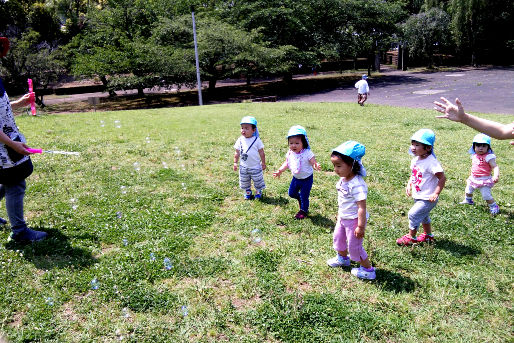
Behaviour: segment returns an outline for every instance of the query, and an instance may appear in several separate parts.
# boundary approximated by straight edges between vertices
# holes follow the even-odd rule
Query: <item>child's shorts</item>
[[[414,203],[413,207],[409,210],[408,214],[409,222],[409,228],[414,230],[418,229],[420,224],[430,224],[431,220],[429,216],[430,211],[436,206],[438,200],[432,202],[428,200],[414,199]]]
[[[476,189],[480,190],[483,200],[487,201],[494,200],[493,195],[492,197],[491,189],[494,184],[491,177],[474,177],[470,176],[467,180],[467,184],[465,190],[466,194],[472,194]]]
[[[364,260],[369,257],[363,247],[363,238],[355,238],[355,230],[358,224],[358,218],[354,219],[339,219],[334,230],[333,237],[333,248],[337,251],[344,251],[348,249],[349,255],[351,260],[359,262],[360,260]]]
[[[239,172],[239,184],[241,189],[246,190],[251,189],[251,180],[253,180],[255,189],[260,191],[266,187],[264,181],[263,172],[261,168],[248,168],[240,165]]]

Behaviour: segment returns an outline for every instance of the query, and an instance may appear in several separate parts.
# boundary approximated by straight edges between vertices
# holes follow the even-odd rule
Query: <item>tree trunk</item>
[[[139,87],[137,88],[138,92],[138,96],[144,97],[142,96],[146,95],[144,93],[144,89],[141,87]]]
[[[210,78],[209,81],[208,88],[209,92],[213,92],[215,90],[217,79],[215,78]]]

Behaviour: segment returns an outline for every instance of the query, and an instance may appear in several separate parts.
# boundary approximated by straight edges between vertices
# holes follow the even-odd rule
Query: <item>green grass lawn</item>
[[[24,246],[8,242],[9,228],[0,229],[0,328],[8,342],[115,342],[351,342],[512,342],[513,256],[513,149],[508,142],[492,141],[500,169],[500,182],[492,190],[502,214],[492,218],[478,193],[475,207],[459,205],[471,164],[467,151],[476,132],[464,126],[435,117],[436,111],[338,103],[248,103],[231,105],[44,116],[16,118],[31,147],[81,152],[80,157],[46,154],[33,156],[35,171],[29,179],[24,210],[30,227],[50,233],[46,241]],[[352,277],[348,269],[330,269],[324,261],[334,255],[331,244],[337,209],[335,184],[339,178],[331,171],[330,150],[349,138],[363,143],[367,149],[363,162],[368,171],[368,210],[371,214],[364,245],[377,271],[377,280],[369,283]],[[436,244],[406,248],[397,247],[394,240],[407,232],[407,216],[412,201],[404,195],[411,157],[407,154],[412,133],[425,126],[437,132],[435,151],[449,179],[432,216]],[[288,198],[289,172],[274,180],[270,174],[282,164],[287,149],[286,132],[295,123],[306,127],[313,151],[324,170],[315,172],[309,219],[294,221],[298,203]],[[256,116],[268,163],[265,178],[267,186],[264,202],[244,201],[242,191],[238,189],[238,174],[232,170],[233,144],[240,134],[239,121],[245,115]],[[491,119],[511,123],[512,116],[483,115]],[[252,235],[252,230],[260,229],[262,241],[255,244]],[[164,267],[164,258],[171,260],[171,270]],[[91,288],[91,281],[97,278],[98,289]],[[0,216],[7,216],[2,203]]]

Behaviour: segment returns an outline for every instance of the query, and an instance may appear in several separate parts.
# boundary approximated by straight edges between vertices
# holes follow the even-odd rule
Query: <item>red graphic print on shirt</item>
[[[412,170],[412,183],[414,186],[417,192],[420,192],[421,190],[419,186],[421,184],[422,180],[422,173],[418,168],[416,165]]]

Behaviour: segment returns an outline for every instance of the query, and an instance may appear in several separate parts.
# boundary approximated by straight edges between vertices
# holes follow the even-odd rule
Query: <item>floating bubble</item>
[[[155,253],[150,253],[150,254],[149,258],[151,262],[154,262],[156,259],[155,255],[153,254]]]
[[[122,242],[124,246],[127,246],[128,244],[128,240],[125,238],[123,238]]]
[[[188,309],[186,305],[182,305],[181,308],[181,312],[184,317],[188,315]]]
[[[133,166],[136,171],[140,171],[141,167],[140,168],[140,164],[139,162],[135,162],[134,161]]]
[[[105,122],[102,120],[100,120],[100,125],[101,127],[105,127]]]
[[[253,242],[258,244],[259,243],[262,241],[262,233],[260,229],[259,229],[256,228],[251,231],[251,234]]]
[[[129,318],[131,317],[129,309],[125,307],[125,308],[122,309],[122,316],[125,318]]]
[[[182,169],[185,170],[185,165],[183,164],[181,164]]]
[[[54,301],[52,297],[46,297],[45,299],[45,303],[49,306],[53,306],[54,305]]]
[[[183,189],[186,190],[186,188],[185,183],[183,183],[181,184]]]
[[[145,139],[146,143],[150,143],[151,142],[150,137],[146,137]]]
[[[162,162],[163,167],[164,169],[168,169],[168,166],[166,162]]]
[[[166,270],[171,270],[173,267],[173,265],[170,259],[166,257],[165,259],[164,257],[164,266]]]
[[[94,278],[90,283],[91,288],[92,290],[96,290],[98,289],[100,284],[96,278]]]
[[[117,211],[116,213],[116,217],[119,219],[122,219],[123,215],[121,211]]]
[[[126,186],[123,186],[123,184],[120,188],[122,194],[126,194],[127,193]]]
[[[114,123],[116,128],[121,128],[121,124],[120,120],[115,120]]]

